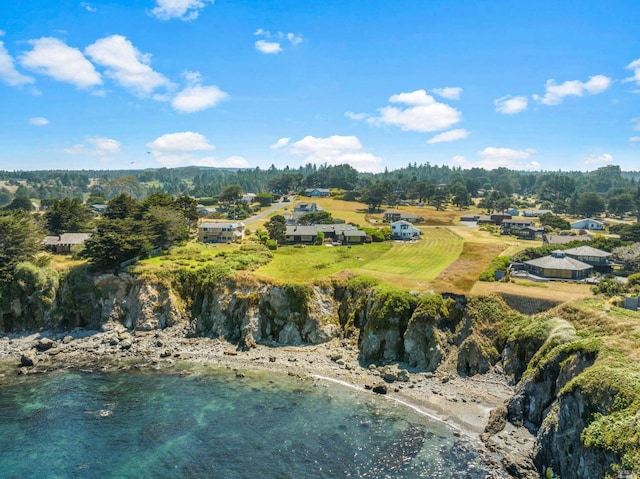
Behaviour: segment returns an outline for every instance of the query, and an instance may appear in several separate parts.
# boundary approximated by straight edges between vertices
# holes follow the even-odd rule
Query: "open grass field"
[[[500,293],[546,300],[561,302],[575,301],[593,297],[589,286],[585,284],[559,282],[557,281],[546,283],[538,283],[522,280],[516,280],[512,282],[505,283],[501,282],[477,282],[471,290],[471,294],[481,296]]]
[[[132,271],[137,274],[140,274],[162,270],[170,270],[182,267],[193,268],[204,266],[207,262],[214,261],[216,256],[223,251],[234,251],[240,248],[240,244],[207,244],[196,242],[190,242],[183,246],[172,247],[168,253],[140,261],[133,267]]]
[[[459,256],[463,246],[461,238],[445,228],[424,228],[422,240],[415,242],[376,243],[346,247],[309,246],[305,248],[281,247],[275,252],[273,260],[268,264],[256,270],[256,275],[284,281],[304,282],[322,278],[344,271],[376,278],[386,283],[402,288],[424,290],[430,289],[429,283],[444,269]]]

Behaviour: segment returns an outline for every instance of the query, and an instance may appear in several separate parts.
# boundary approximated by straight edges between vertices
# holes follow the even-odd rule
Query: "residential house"
[[[588,230],[600,230],[600,231],[605,229],[605,223],[589,218],[585,218],[587,219],[582,219],[575,222],[571,223],[571,229]]]
[[[611,253],[591,247],[591,246],[584,245],[582,246],[576,247],[564,250],[565,255],[593,266],[596,271],[605,274],[611,273],[612,269],[612,265],[609,259]]]
[[[460,221],[463,222],[476,222],[480,219],[480,215],[464,215],[460,217]]]
[[[519,216],[520,214],[518,209],[514,208],[510,208],[506,210],[506,213],[512,216]]]
[[[199,225],[198,232],[198,237],[200,242],[209,243],[218,243],[241,242],[244,236],[244,231],[245,227],[244,223],[238,222],[204,222]]]
[[[246,193],[242,196],[241,201],[246,203],[249,204],[254,203],[255,201],[256,194],[254,193]]]
[[[93,204],[89,206],[95,216],[99,216],[102,215],[107,211],[108,205],[104,204]]]
[[[505,219],[512,219],[511,215],[505,214],[492,214],[488,216],[480,216],[477,221],[478,224],[488,224],[501,225]]]
[[[391,210],[384,213],[384,220],[390,223],[393,222],[402,220],[407,221],[411,223],[422,223],[426,220],[422,216],[416,215],[410,213],[406,213],[395,210]]]
[[[326,197],[330,196],[330,191],[329,189],[321,188],[307,188],[304,192],[305,196],[314,197]]]
[[[56,253],[70,253],[73,247],[81,245],[89,238],[91,237],[91,233],[64,233],[58,236],[48,236],[44,238],[43,242],[45,246]]]
[[[206,216],[206,215],[214,213],[217,211],[215,207],[207,207],[199,203],[196,207],[198,214],[202,216]]]
[[[592,236],[588,234],[576,235],[560,235],[544,234],[542,238],[544,244],[563,245],[575,241],[590,241],[592,238]]]
[[[523,216],[528,217],[539,217],[543,215],[548,213],[552,213],[552,210],[544,209],[528,209],[523,211]]]
[[[315,242],[319,232],[323,233],[324,239],[334,243],[349,244],[359,244],[367,241],[367,236],[365,232],[352,225],[346,224],[320,224],[316,225],[287,225],[285,234],[286,242],[292,244],[312,244]]]
[[[557,250],[547,256],[523,262],[526,271],[530,274],[544,278],[552,279],[571,280],[581,280],[589,276],[593,270],[593,266],[567,255],[565,251]]]
[[[526,228],[533,228],[535,223],[531,220],[517,219],[510,219],[504,219],[501,223],[501,230],[502,234],[516,234],[517,232]]]
[[[317,205],[316,203],[312,202],[306,203],[308,202],[304,202],[302,203],[296,204],[294,207],[294,212],[298,212],[304,214],[308,213],[315,212],[323,211],[323,208]]]
[[[391,230],[391,238],[393,239],[406,240],[419,239],[421,234],[420,230],[414,227],[410,222],[404,220],[400,220],[394,222],[390,224]]]

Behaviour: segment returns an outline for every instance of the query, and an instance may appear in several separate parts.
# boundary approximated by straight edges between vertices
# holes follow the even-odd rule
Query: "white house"
[[[244,236],[244,231],[245,227],[244,223],[234,222],[204,222],[199,225],[198,237],[199,235],[199,241],[206,243],[216,243],[241,242]]]
[[[404,220],[401,220],[390,223],[391,231],[391,238],[404,240],[419,239],[421,233],[419,229],[413,226],[410,222]]]
[[[587,219],[582,219],[575,222],[571,223],[571,229],[588,230],[604,230],[606,226],[602,222],[589,218],[585,218]]]

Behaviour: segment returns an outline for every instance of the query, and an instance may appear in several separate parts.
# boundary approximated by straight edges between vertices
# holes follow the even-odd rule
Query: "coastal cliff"
[[[563,310],[536,316],[523,315],[509,308],[501,298],[419,294],[377,286],[373,281],[347,276],[307,285],[273,283],[244,273],[216,281],[206,281],[193,274],[153,277],[124,274],[92,276],[83,268],[68,275],[57,287],[49,308],[16,307],[3,315],[2,326],[6,331],[83,328],[100,329],[112,324],[134,333],[180,327],[185,337],[222,338],[237,346],[238,351],[250,350],[260,343],[271,346],[321,344],[337,338],[357,347],[360,366],[381,368],[395,363],[405,370],[426,372],[449,371],[462,377],[498,372],[515,385],[515,394],[503,407],[497,408],[482,438],[491,447],[492,437],[503,429],[506,422],[528,428],[537,437],[532,451],[522,451],[519,458],[506,462],[505,466],[515,477],[536,477],[530,466],[529,456],[539,473],[566,478],[603,477],[634,477],[631,472],[637,468],[633,439],[621,445],[610,439],[610,431],[598,425],[635,403],[633,397],[623,395],[622,388],[610,388],[605,380],[599,388],[592,372],[602,346],[598,338],[582,334],[568,321],[562,318]]]

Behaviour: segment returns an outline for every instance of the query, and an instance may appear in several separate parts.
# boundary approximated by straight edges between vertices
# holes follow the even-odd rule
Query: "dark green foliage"
[[[325,224],[333,224],[335,221],[331,213],[327,211],[316,211],[314,212],[310,212],[303,215],[298,218],[298,224],[302,225]]]
[[[504,272],[506,278],[506,274],[511,261],[511,258],[507,256],[498,256],[492,260],[489,266],[480,274],[479,279],[481,281],[490,282],[495,281],[495,275],[496,271],[500,271]]]
[[[377,288],[375,291],[375,301],[371,308],[368,319],[367,327],[375,330],[388,328],[399,321],[398,325],[401,331],[405,331],[408,322],[419,302],[419,298],[407,291],[389,288]]]
[[[260,193],[255,196],[255,201],[260,204],[261,207],[265,207],[270,206],[275,199],[277,199],[277,194],[274,198],[274,194],[268,193]]]
[[[104,215],[106,219],[120,219],[131,218],[138,214],[140,207],[139,203],[132,197],[124,193],[122,193],[111,200],[108,204],[107,209]]]
[[[380,230],[374,228],[366,227],[362,230],[369,236],[370,236],[373,242],[382,242],[386,240],[384,233]]]
[[[280,215],[275,215],[268,220],[264,225],[265,229],[268,231],[270,239],[275,240],[279,244],[284,244],[286,237],[286,220],[284,216]]]
[[[550,227],[551,229],[560,230],[568,230],[571,228],[571,224],[567,220],[560,216],[550,213],[546,213],[539,217],[541,225]]]
[[[636,223],[632,224],[625,224],[613,225],[609,228],[611,232],[619,235],[621,240],[624,241],[640,242],[640,223]]]
[[[33,211],[34,207],[29,196],[25,195],[19,195],[14,198],[9,204],[4,207],[5,210],[21,210],[27,212]]]
[[[10,214],[0,215],[0,283],[11,281],[15,267],[19,263],[27,261],[32,261],[36,254],[42,250],[42,240],[44,235],[33,217],[28,214],[21,211],[17,211]]]
[[[89,208],[78,198],[65,198],[58,200],[56,199],[52,200],[45,213],[46,226],[53,236],[68,232],[85,232],[90,231],[91,224],[93,217],[92,213]]]

